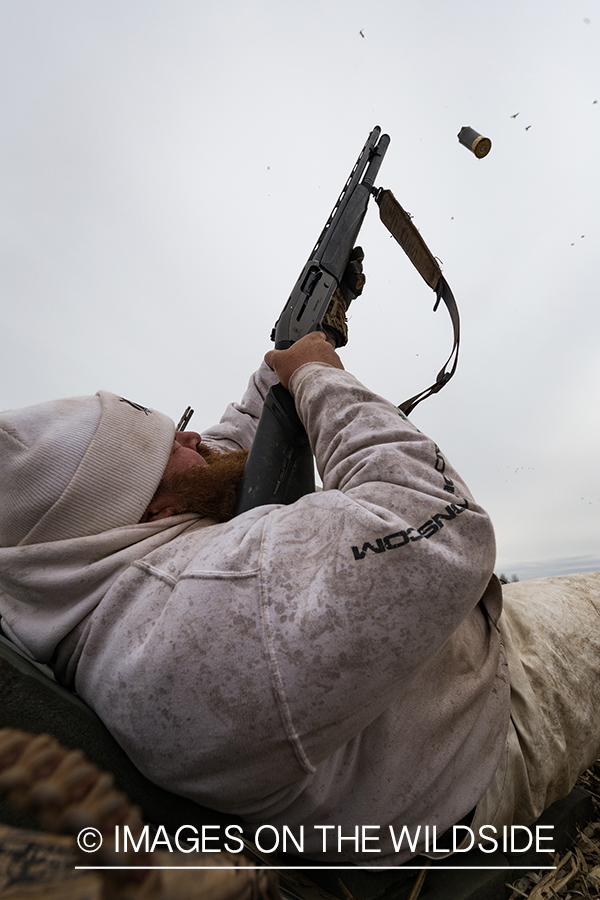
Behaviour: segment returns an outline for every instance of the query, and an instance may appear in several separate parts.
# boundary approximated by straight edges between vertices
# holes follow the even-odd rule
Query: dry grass
[[[524,898],[531,900],[576,900],[581,897],[587,900],[600,900],[600,759],[579,778],[577,785],[592,793],[596,813],[594,821],[584,829],[571,849],[561,857],[555,857],[556,869],[546,874],[529,873],[510,885],[512,892],[509,900],[520,900]]]

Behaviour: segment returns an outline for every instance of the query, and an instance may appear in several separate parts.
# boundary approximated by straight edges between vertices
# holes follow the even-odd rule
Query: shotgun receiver
[[[390,141],[377,126],[371,133],[313,249],[271,334],[276,349],[286,349],[306,334],[321,329],[321,323],[346,269],[366,212],[374,181]],[[297,414],[293,398],[280,383],[269,389],[246,465],[235,511],[235,516],[254,507],[272,503],[288,504],[315,489],[313,456],[306,432]]]

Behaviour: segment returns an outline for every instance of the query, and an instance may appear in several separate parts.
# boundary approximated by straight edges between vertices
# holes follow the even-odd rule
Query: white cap
[[[0,546],[5,547],[84,537],[138,522],[152,498],[164,473],[172,448],[175,430],[173,421],[163,414],[107,392],[99,391],[96,395],[53,401],[21,409],[0,413]]]

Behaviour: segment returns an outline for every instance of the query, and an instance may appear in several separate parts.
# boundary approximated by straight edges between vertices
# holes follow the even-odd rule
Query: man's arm
[[[257,371],[250,377],[247,389],[239,403],[232,403],[226,409],[219,423],[202,431],[202,440],[230,450],[249,449],[254,437],[266,395],[270,387],[277,382],[277,375],[263,362]]]
[[[365,718],[378,715],[403,685],[408,685],[468,619],[461,632],[466,670],[475,673],[473,684],[494,679],[498,661],[497,645],[492,648],[484,614],[475,611],[491,577],[495,556],[494,534],[489,518],[433,441],[416,429],[396,407],[361,384],[351,374],[321,360],[295,361],[288,383],[314,451],[324,490],[269,514],[262,552],[269,639],[283,694],[309,757],[320,752],[320,729],[335,732],[339,740],[353,736]],[[300,353],[300,342],[280,356],[267,356],[284,379],[283,354]]]

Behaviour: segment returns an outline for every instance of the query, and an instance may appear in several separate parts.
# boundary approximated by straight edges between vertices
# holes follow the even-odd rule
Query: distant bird
[[[510,116],[511,118],[515,119],[519,114],[519,112],[515,114]]]
[[[531,125],[528,126],[527,127],[526,125],[525,130],[529,130],[531,127]]]
[[[593,105],[598,103],[598,100],[594,100],[592,105]]]
[[[360,29],[359,33],[363,38],[365,37],[363,31],[361,30]]]

